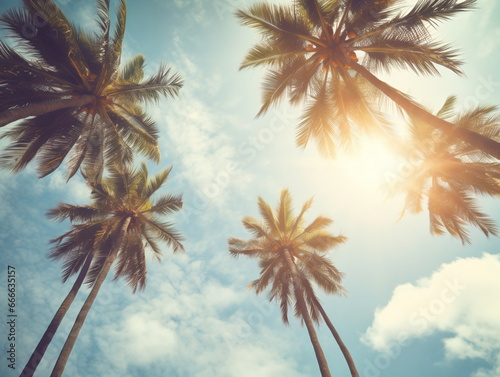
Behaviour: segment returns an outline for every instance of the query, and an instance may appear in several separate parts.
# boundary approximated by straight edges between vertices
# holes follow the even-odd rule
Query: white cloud
[[[192,54],[188,54],[184,48],[184,36],[177,36],[173,38],[175,47],[172,54],[167,60],[171,63],[173,72],[178,72],[186,80],[178,98],[174,99],[168,99],[164,106],[151,108],[150,112],[158,122],[160,128],[167,127],[159,141],[163,159],[167,161],[176,160],[175,170],[189,184],[204,203],[212,203],[221,204],[227,199],[226,191],[233,182],[248,182],[249,173],[239,169],[240,165],[236,145],[241,141],[236,139],[234,130],[238,130],[242,126],[241,121],[228,110],[226,103],[224,109],[220,108],[216,103],[223,79],[220,73],[208,74],[194,62]]]
[[[153,272],[156,286],[151,279],[147,291],[139,294],[129,301],[125,308],[109,317],[112,301],[107,304],[101,300],[98,308],[93,308],[95,318],[106,322],[92,332],[107,360],[103,364],[108,365],[108,377],[123,376],[133,368],[160,368],[167,376],[174,367],[175,374],[196,377],[228,377],[232,376],[251,377],[255,376],[268,377],[278,376],[303,377],[291,355],[297,344],[264,325],[271,319],[280,319],[275,305],[261,303],[265,297],[257,297],[258,305],[248,305],[248,294],[241,293],[241,287],[228,286],[207,275],[206,268],[199,263],[191,261],[187,263],[166,263]],[[114,291],[108,296],[115,297],[118,291],[124,289],[122,281],[115,286],[110,284],[105,290]],[[165,277],[159,284],[158,279],[161,274]]]
[[[74,201],[76,203],[80,205],[88,204],[89,200],[90,189],[79,175],[72,178],[67,182],[65,175],[61,169],[59,169],[47,177],[48,181],[48,189],[52,192],[56,192],[60,195],[62,194],[66,200]]]
[[[379,351],[386,351],[398,343],[404,346],[407,340],[439,333],[448,333],[443,341],[447,359],[465,359],[480,358],[495,365],[493,369],[500,368],[500,304],[498,297],[500,290],[500,256],[484,253],[481,258],[462,258],[448,264],[444,264],[429,277],[422,278],[414,284],[407,283],[396,287],[388,304],[384,307],[376,310],[373,322],[364,335],[363,341]],[[477,376],[498,376],[493,370],[482,370],[477,372]]]

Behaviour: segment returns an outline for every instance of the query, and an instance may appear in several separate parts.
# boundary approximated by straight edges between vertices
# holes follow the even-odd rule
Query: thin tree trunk
[[[307,328],[311,342],[313,346],[322,377],[331,377],[327,361],[321,346],[315,330],[314,325],[310,316],[309,311],[305,302],[304,293],[302,286],[298,278],[298,273],[297,268],[292,259],[290,252],[286,249],[284,249],[285,259],[292,276],[296,299],[301,310],[301,313]]]
[[[61,99],[33,104],[4,111],[0,113],[0,128],[12,122],[31,116],[35,116],[66,108],[70,108],[72,107],[76,108],[84,106],[92,102],[97,97],[88,94],[77,97],[73,97],[68,99]]]
[[[318,304],[318,308],[322,316],[336,341],[340,348],[348,365],[352,377],[359,377],[359,374],[357,370],[353,359],[348,349],[344,343],[336,329],[330,320],[324,309],[321,304]]]
[[[428,112],[411,101],[394,88],[379,79],[363,66],[351,60],[349,64],[353,69],[364,77],[377,88],[390,98],[402,108],[410,115],[418,118],[432,126],[440,130],[449,136],[456,137],[500,160],[500,143],[493,140],[487,137],[462,127],[457,126]]]
[[[95,299],[108,273],[121,245],[123,239],[130,223],[131,219],[129,216],[123,223],[119,234],[115,244],[104,264],[104,265],[97,278],[92,289],[82,307],[68,336],[66,341],[53,369],[50,377],[61,377],[69,357],[74,346],[79,333]]]
[[[62,320],[66,314],[75,298],[86,276],[93,258],[92,259],[92,254],[89,254],[86,259],[84,264],[79,274],[70,291],[60,306],[46,330],[20,375],[20,377],[32,377],[45,353]]]

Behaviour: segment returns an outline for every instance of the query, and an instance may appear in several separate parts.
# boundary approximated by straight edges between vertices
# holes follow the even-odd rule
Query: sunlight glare
[[[400,158],[392,152],[390,146],[385,143],[381,140],[376,138],[365,138],[360,141],[358,146],[354,152],[339,152],[333,162],[334,169],[336,170],[336,175],[345,177],[345,184],[349,186],[354,186],[363,191],[382,191],[386,189],[387,179],[397,171],[397,168],[400,163]]]

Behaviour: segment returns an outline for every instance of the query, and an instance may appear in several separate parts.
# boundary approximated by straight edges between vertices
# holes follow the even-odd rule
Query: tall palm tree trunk
[[[353,69],[364,77],[377,88],[390,98],[402,108],[410,115],[418,118],[436,128],[442,131],[449,136],[456,137],[485,152],[500,160],[500,143],[482,135],[462,127],[459,127],[436,116],[430,113],[418,106],[403,95],[397,90],[379,79],[363,66],[351,60],[349,64]]]
[[[90,293],[89,294],[80,311],[70,332],[58,358],[50,377],[61,377],[69,357],[74,346],[79,333],[100,289],[116,257],[131,220],[131,218],[127,217],[122,225],[118,236],[116,242],[106,260],[103,267],[98,276]]]
[[[340,348],[348,365],[350,372],[352,377],[360,377],[353,359],[347,347],[344,343],[336,329],[333,325],[321,304],[318,303],[317,307],[336,341]]]
[[[87,256],[87,257],[83,266],[70,291],[60,306],[46,330],[20,375],[20,377],[32,377],[45,353],[62,320],[66,314],[75,298],[86,276],[92,261],[93,257],[92,253]]]
[[[67,99],[61,99],[33,104],[4,111],[0,113],[0,128],[12,122],[31,116],[36,116],[57,110],[74,107],[77,108],[91,103],[96,97],[93,95],[83,95],[78,97],[74,97]]]
[[[304,298],[304,292],[298,276],[297,268],[291,257],[290,252],[286,249],[284,249],[285,260],[292,275],[293,285],[294,283],[295,296],[308,332],[314,350],[322,377],[331,377],[327,361],[318,338]]]

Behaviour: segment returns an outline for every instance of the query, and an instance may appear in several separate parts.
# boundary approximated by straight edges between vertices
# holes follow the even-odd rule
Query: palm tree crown
[[[15,172],[20,171],[37,156],[38,162],[38,173],[42,177],[51,173],[66,159],[68,166],[68,179],[82,166],[90,179],[101,175],[104,164],[131,163],[134,150],[154,160],[159,161],[159,150],[156,142],[158,131],[152,119],[147,116],[139,104],[146,101],[156,101],[162,96],[176,97],[182,84],[180,77],[163,66],[150,78],[144,79],[144,56],[138,55],[120,69],[121,58],[126,18],[126,0],[118,1],[117,21],[113,33],[109,15],[109,0],[97,0],[97,31],[89,33],[72,24],[52,0],[23,0],[24,6],[6,11],[0,18],[0,24],[18,44],[18,52],[4,42],[0,42],[0,65],[7,68],[0,71],[0,127],[18,120],[33,116],[18,123],[1,136],[13,140],[0,157],[1,165]]]
[[[473,7],[475,0],[419,0],[413,8],[405,12],[392,0],[373,1],[363,0],[296,0],[292,6],[259,3],[236,13],[242,24],[258,29],[262,36],[262,40],[250,49],[240,68],[263,66],[270,68],[263,85],[263,104],[258,115],[264,113],[284,97],[288,97],[292,105],[306,100],[306,106],[298,128],[296,138],[298,146],[303,148],[313,139],[324,154],[332,155],[338,145],[348,145],[359,130],[364,131],[389,132],[386,120],[375,107],[374,101],[380,91],[393,100],[408,113],[430,122],[433,126],[483,148],[500,159],[500,144],[483,136],[465,129],[457,130],[453,125],[426,112],[408,97],[375,77],[371,72],[380,69],[409,68],[419,74],[438,74],[441,66],[460,74],[460,61],[449,45],[435,41],[427,28]]]
[[[79,206],[62,203],[48,212],[48,217],[60,221],[68,218],[74,224],[70,231],[53,240],[54,246],[50,254],[53,259],[64,259],[63,279],[65,280],[80,269],[89,253],[93,258],[93,265],[87,277],[87,282],[93,284],[104,262],[109,256],[116,243],[124,223],[128,221],[125,234],[116,255],[117,260],[115,278],[125,277],[135,293],[136,289],[144,289],[146,282],[146,270],[145,251],[148,247],[159,260],[162,253],[158,241],[166,242],[174,252],[184,251],[180,235],[171,224],[161,220],[159,216],[168,215],[181,209],[182,205],[182,196],[163,195],[154,200],[150,197],[167,181],[171,168],[165,169],[153,178],[149,178],[147,167],[143,163],[138,170],[121,172],[117,170],[111,170],[110,176],[98,184],[92,186],[92,201],[90,205]]]
[[[342,236],[333,236],[325,230],[333,221],[320,215],[309,225],[305,226],[303,216],[312,204],[312,199],[304,204],[298,216],[293,214],[292,200],[288,190],[282,190],[279,202],[275,212],[261,197],[258,202],[259,209],[264,221],[262,224],[250,216],[242,220],[244,227],[253,234],[253,238],[247,241],[231,237],[228,242],[230,252],[233,256],[244,255],[258,258],[261,270],[260,278],[250,284],[258,294],[270,286],[269,299],[279,302],[284,323],[288,324],[288,307],[294,301],[295,314],[306,325],[322,377],[331,377],[329,367],[315,330],[313,323],[318,322],[322,315],[331,329],[343,352],[353,377],[359,377],[352,358],[325,313],[314,291],[311,280],[328,293],[340,293],[344,290],[341,284],[342,274],[324,254],[332,248],[344,242],[346,238]]]
[[[480,211],[475,198],[479,194],[495,196],[500,195],[500,164],[485,153],[475,150],[468,145],[449,138],[438,130],[434,130],[426,123],[413,120],[410,124],[410,139],[402,152],[412,156],[412,170],[407,172],[407,177],[399,182],[395,188],[406,192],[406,201],[402,216],[407,211],[414,213],[422,212],[426,202],[429,213],[431,234],[440,235],[447,231],[453,236],[459,238],[464,243],[471,242],[465,225],[470,224],[478,227],[486,236],[497,235],[497,229],[493,220]],[[458,115],[454,115],[455,97],[449,97],[443,106],[436,115],[445,119],[451,119],[457,126],[470,128],[474,131],[494,139],[499,137],[500,118],[493,114],[495,107],[479,107]]]
[[[294,293],[293,284],[290,271],[286,261],[286,254],[290,254],[294,263],[298,267],[300,282],[305,291],[311,316],[316,321],[320,320],[317,309],[318,300],[309,279],[328,293],[340,293],[344,291],[341,285],[342,274],[324,254],[331,249],[346,241],[346,236],[332,236],[326,229],[333,221],[320,215],[311,223],[305,227],[303,216],[312,204],[312,199],[306,202],[297,217],[293,212],[291,195],[288,190],[282,190],[280,200],[275,213],[271,208],[261,197],[258,201],[259,210],[264,222],[262,223],[251,217],[245,217],[242,221],[244,227],[255,237],[247,241],[231,237],[228,242],[230,253],[235,256],[242,255],[258,258],[261,270],[261,276],[250,284],[258,294],[271,285],[269,299],[279,301],[281,308],[283,321],[288,324],[288,308]],[[300,310],[296,307],[296,315],[301,316]]]

